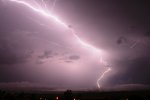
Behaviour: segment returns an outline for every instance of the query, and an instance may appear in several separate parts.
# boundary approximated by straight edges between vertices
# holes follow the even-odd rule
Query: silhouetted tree
[[[73,95],[71,90],[66,90],[68,91],[64,92],[64,96],[65,100],[72,100],[73,99]]]

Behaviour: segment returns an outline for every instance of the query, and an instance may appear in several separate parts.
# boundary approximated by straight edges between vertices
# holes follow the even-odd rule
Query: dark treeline
[[[0,100],[150,100],[150,91],[130,91],[114,92],[104,92],[96,91],[76,92],[72,92],[71,90],[67,90],[63,92],[48,92],[50,93],[46,92],[47,93],[39,92],[31,92],[33,93],[25,92],[18,92],[8,91],[0,90]]]

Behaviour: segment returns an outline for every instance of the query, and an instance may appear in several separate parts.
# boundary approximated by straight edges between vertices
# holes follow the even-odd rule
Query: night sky
[[[82,45],[72,33],[71,31],[55,21],[34,11],[25,5],[14,2],[10,0],[0,0],[0,87],[30,87],[28,88],[37,87],[37,88],[41,87],[59,89],[97,89],[97,80],[102,74],[105,71],[109,68],[111,69],[102,79],[99,83],[101,84],[101,88],[106,89],[112,89],[150,88],[150,57],[149,53],[150,49],[150,3],[145,0],[56,0],[55,5],[54,4],[54,0],[32,0],[19,0],[24,1],[36,8],[41,9],[56,16],[61,20],[67,24],[69,28],[73,29],[78,37],[86,43],[99,50],[100,50],[100,56],[93,50]],[[99,61],[101,56],[109,66],[107,66]]]

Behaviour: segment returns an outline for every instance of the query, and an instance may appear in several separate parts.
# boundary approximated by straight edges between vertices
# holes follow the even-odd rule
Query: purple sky
[[[0,0],[0,75],[0,86],[12,86],[12,84],[29,86],[43,86],[51,88],[64,89],[70,88],[73,89],[84,89],[82,88],[90,89],[97,88],[96,80],[97,80],[107,68],[104,64],[100,63],[100,56],[95,52],[83,46],[75,37],[70,30],[50,19],[35,12],[26,6],[15,3],[8,0]],[[109,63],[112,70],[108,73],[105,76],[101,81],[102,88],[106,88],[117,87],[116,88],[131,86],[131,87],[138,86],[144,87],[145,86],[149,86],[150,82],[150,78],[149,74],[150,70],[150,58],[149,54],[150,32],[149,28],[150,24],[150,9],[148,4],[146,1],[126,0],[123,1],[117,0],[57,0],[55,7],[52,13],[57,16],[73,29],[80,38],[87,43],[100,50],[101,56]],[[31,0],[29,3],[38,8],[36,1],[42,7],[44,6],[40,0]],[[48,1],[44,0],[49,11],[52,5],[52,0]]]

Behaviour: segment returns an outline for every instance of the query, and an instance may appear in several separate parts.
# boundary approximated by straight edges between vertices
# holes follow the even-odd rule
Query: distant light
[[[75,98],[72,100],[77,100]]]
[[[57,96],[56,99],[57,100],[60,98]]]
[[[41,100],[42,100],[41,96],[40,99]]]

